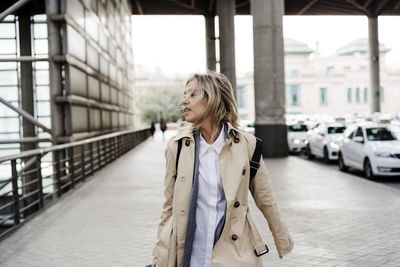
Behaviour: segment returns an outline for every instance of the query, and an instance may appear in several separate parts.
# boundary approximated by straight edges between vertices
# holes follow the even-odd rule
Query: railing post
[[[39,154],[37,157],[36,155],[36,159],[37,175],[38,183],[39,205],[39,209],[43,208],[44,204],[43,193],[43,184],[41,170],[41,158]]]
[[[93,160],[94,162],[93,153],[93,143],[92,141],[89,145],[90,153],[90,161],[91,171],[91,175],[95,174],[94,173],[94,164]]]
[[[12,188],[13,200],[14,220],[14,224],[16,225],[20,223],[19,201],[18,188],[18,178],[16,166],[16,160],[14,159],[15,160],[11,160],[11,164],[12,180]]]
[[[97,151],[98,165],[98,169],[102,168],[101,167],[101,153],[100,149],[101,141],[97,141]]]
[[[81,154],[81,169],[82,181],[86,180],[85,179],[85,162],[84,149],[84,145],[82,145],[80,146]]]
[[[69,170],[71,177],[71,187],[73,188],[75,187],[74,170],[74,154],[73,147],[69,147],[68,149],[68,153],[70,158],[69,159],[69,164],[70,168]]]
[[[61,197],[62,193],[61,188],[61,182],[60,175],[61,177],[60,164],[59,160],[60,158],[60,154],[59,150],[55,150],[57,151],[54,151],[54,156],[56,171],[56,178],[57,192],[57,196],[60,197]]]

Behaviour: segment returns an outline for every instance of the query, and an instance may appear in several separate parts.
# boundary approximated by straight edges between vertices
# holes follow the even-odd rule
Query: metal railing
[[[149,128],[138,131],[128,130],[65,144],[52,146],[47,148],[31,150],[8,156],[0,157],[0,175],[5,176],[8,169],[10,176],[0,180],[0,240],[23,224],[33,216],[72,189],[79,183],[83,182],[87,176],[91,175],[98,170],[133,148],[151,135]]]

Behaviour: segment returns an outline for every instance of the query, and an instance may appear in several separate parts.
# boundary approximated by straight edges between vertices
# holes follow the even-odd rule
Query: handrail
[[[75,146],[89,144],[89,143],[104,140],[113,137],[119,136],[125,134],[142,131],[140,130],[135,130],[131,129],[133,130],[126,130],[108,134],[82,140],[69,143],[66,144],[56,145],[50,147],[37,149],[29,150],[15,154],[8,155],[6,156],[0,157],[0,163],[7,161],[16,159],[29,157],[31,156],[40,155],[42,156],[47,153],[50,152]]]

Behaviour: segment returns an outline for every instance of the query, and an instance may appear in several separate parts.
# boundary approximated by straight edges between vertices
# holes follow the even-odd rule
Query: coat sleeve
[[[280,256],[284,256],[291,251],[294,245],[294,241],[289,233],[288,228],[278,206],[276,196],[274,192],[272,183],[271,182],[263,159],[261,157],[259,168],[255,177],[251,182],[250,186],[250,190],[252,194],[256,204],[258,208],[263,214],[267,221],[270,229],[272,233],[277,251]]]
[[[177,147],[173,140],[169,140],[165,151],[166,167],[166,172],[164,182],[164,202],[162,207],[161,218],[158,225],[157,241],[153,250],[153,264],[159,264],[159,258],[166,258],[168,254],[169,241],[172,229],[172,208],[174,191],[176,171],[176,151]]]

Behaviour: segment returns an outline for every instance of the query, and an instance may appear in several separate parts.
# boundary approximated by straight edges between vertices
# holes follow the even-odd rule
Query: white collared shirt
[[[226,208],[226,203],[218,161],[219,155],[225,143],[224,124],[218,138],[212,145],[208,144],[200,134],[199,167],[199,186],[197,202],[196,217],[196,228],[193,243],[190,266],[193,267],[209,267],[213,250],[215,231],[220,221],[224,216]]]

